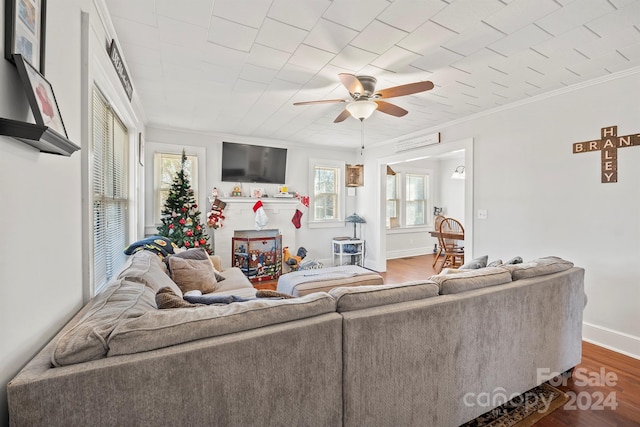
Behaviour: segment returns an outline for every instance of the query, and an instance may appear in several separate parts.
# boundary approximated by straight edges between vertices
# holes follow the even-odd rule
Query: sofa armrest
[[[215,270],[219,272],[221,272],[223,271],[221,265],[221,260],[220,256],[216,255],[211,255],[209,256]]]

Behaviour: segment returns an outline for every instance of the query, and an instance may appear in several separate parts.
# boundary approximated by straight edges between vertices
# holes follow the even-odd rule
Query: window
[[[156,198],[155,211],[155,224],[161,223],[161,213],[168,196],[172,184],[177,172],[181,170],[181,164],[182,154],[164,153],[154,153],[154,162]],[[189,180],[194,193],[195,200],[198,200],[198,178],[197,169],[198,161],[197,156],[187,155],[187,159],[185,163],[185,173]]]
[[[397,171],[396,175],[386,175],[386,227],[389,229],[405,227],[425,226],[429,225],[430,217],[428,214],[430,203],[429,197],[430,191],[429,173],[422,173],[401,171]]]
[[[405,224],[409,226],[426,225],[427,197],[427,183],[428,175],[407,174],[405,182],[406,184],[406,196],[405,205],[406,219]]]
[[[94,87],[92,105],[92,175],[91,179],[93,214],[93,283],[96,291],[105,285],[124,263],[126,258],[123,252],[128,243],[127,225],[128,191],[128,168],[129,138],[127,129],[122,122],[115,114],[99,90]]]
[[[314,220],[317,221],[338,219],[338,195],[339,169],[334,167],[316,166],[314,170]]]
[[[394,228],[399,226],[399,202],[397,184],[397,175],[386,175],[386,228]]]
[[[334,227],[338,224],[344,221],[345,192],[343,190],[345,184],[344,180],[345,162],[337,160],[323,160],[310,158],[309,161],[310,204],[309,209],[309,220],[308,224],[311,228],[318,227]]]

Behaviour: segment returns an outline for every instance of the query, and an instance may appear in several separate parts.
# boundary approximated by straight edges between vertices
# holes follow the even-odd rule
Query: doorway
[[[375,265],[374,269],[378,271],[386,271],[386,264],[388,249],[386,219],[386,211],[387,205],[386,192],[388,165],[393,169],[395,164],[397,169],[404,165],[416,165],[429,159],[440,159],[444,165],[450,165],[459,161],[465,166],[464,193],[464,199],[463,206],[451,206],[451,216],[456,216],[460,218],[465,226],[465,257],[472,258],[473,248],[473,138],[453,142],[436,144],[418,150],[414,150],[378,159],[378,180],[379,186],[378,197],[379,215],[380,219],[376,239],[378,243],[375,247],[376,252],[372,257]],[[410,239],[420,239],[428,235],[429,225],[418,227],[413,230],[406,230],[398,233]],[[430,224],[433,211],[433,203],[429,207]],[[446,197],[437,196],[436,200],[446,200]],[[394,251],[396,257],[401,256],[402,252]],[[439,175],[444,176],[444,168]],[[448,172],[449,166],[445,166]],[[449,173],[449,175],[453,172],[453,168]],[[404,237],[398,236],[399,240]]]

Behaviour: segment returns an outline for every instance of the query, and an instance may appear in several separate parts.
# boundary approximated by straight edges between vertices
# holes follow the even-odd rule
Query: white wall
[[[41,153],[35,149],[11,138],[0,136],[0,199],[2,203],[0,213],[0,335],[0,425],[8,424],[6,384],[55,334],[82,306],[88,288],[83,280],[83,245],[86,241],[81,224],[86,220],[82,205],[83,159],[88,149],[86,121],[87,108],[82,84],[87,64],[82,60],[81,21],[82,11],[88,12],[99,32],[104,30],[92,0],[49,1],[47,6],[45,76],[53,86],[62,117],[70,140],[83,148],[69,157]],[[2,57],[0,61],[0,117],[33,122],[23,89],[14,66]],[[107,79],[119,84],[112,67],[106,69]],[[108,56],[102,41],[97,55]],[[0,22],[4,22],[4,1],[0,10]],[[0,31],[0,45],[4,45],[4,31]]]
[[[221,182],[221,166],[222,142],[225,141],[287,148],[288,153],[286,177],[288,190],[298,192],[303,195],[308,195],[312,188],[313,183],[309,183],[308,158],[314,158],[345,161],[347,163],[357,163],[357,151],[336,149],[328,150],[322,147],[305,145],[287,142],[252,138],[221,134],[205,134],[155,128],[147,128],[146,163],[152,166],[154,151],[171,149],[180,153],[183,147],[189,152],[204,152],[205,161],[200,170],[199,204],[202,212],[201,221],[205,222],[209,204],[207,198],[215,186],[222,194],[230,192],[236,183]],[[311,213],[305,212],[302,218],[302,228],[295,230],[295,241],[297,246],[303,246],[308,250],[307,259],[317,259],[324,263],[331,263],[331,238],[335,236],[349,235],[352,230],[342,224],[332,228],[310,228],[307,223]],[[146,208],[145,216],[146,234],[152,234],[156,232],[153,216],[154,197],[151,191],[147,191],[145,198]],[[278,185],[272,184],[252,184],[244,183],[242,186],[243,194],[249,194],[251,187],[263,186],[268,194],[276,194]],[[356,188],[356,196],[346,196],[346,215],[353,211],[360,188]],[[153,189],[153,168],[148,166],[145,170],[145,188]],[[293,215],[287,210],[286,214],[289,221]],[[231,261],[223,259],[223,265],[229,265]],[[297,253],[297,247],[289,249]],[[283,210],[279,215],[286,215]],[[267,212],[268,216],[276,213]],[[227,245],[232,246],[230,240]]]
[[[611,80],[537,99],[532,102],[435,129],[427,129],[425,133],[441,131],[443,144],[473,137],[473,161],[467,161],[467,178],[473,176],[473,210],[486,209],[489,215],[486,220],[473,219],[473,252],[478,255],[488,254],[491,259],[522,256],[525,260],[550,255],[563,257],[586,269],[585,286],[589,301],[584,313],[585,338],[614,348],[640,358],[640,265],[637,261],[640,254],[640,176],[640,147],[623,148],[618,151],[618,184],[604,184],[600,183],[600,153],[572,154],[572,143],[599,138],[601,127],[617,125],[619,135],[640,134],[640,111],[635,94],[640,93],[640,69],[615,76]],[[365,169],[373,164],[390,149],[382,147],[368,157]],[[369,191],[359,203],[372,203],[376,195]]]

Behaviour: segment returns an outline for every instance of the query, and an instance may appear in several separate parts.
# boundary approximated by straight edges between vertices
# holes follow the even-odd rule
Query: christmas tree
[[[187,158],[183,149],[181,161],[181,169],[177,172],[172,184],[162,212],[161,224],[158,228],[158,234],[170,238],[178,247],[191,248],[198,247],[203,248],[211,255],[211,249],[208,242],[209,237],[204,228],[200,223],[200,212],[194,196],[194,192],[190,184],[189,179],[185,172],[185,165]]]

